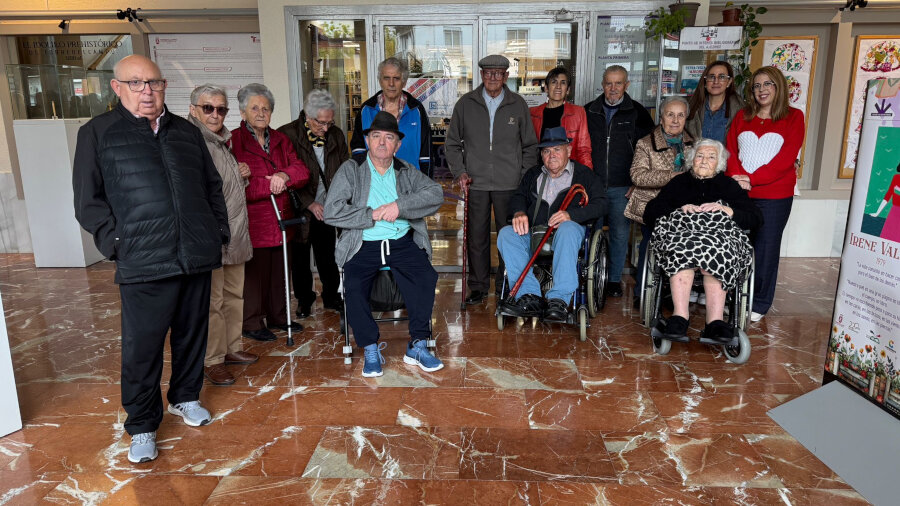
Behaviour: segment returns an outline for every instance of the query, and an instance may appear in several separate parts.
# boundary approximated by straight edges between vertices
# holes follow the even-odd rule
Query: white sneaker
[[[757,312],[751,312],[750,317],[750,321],[754,323],[759,322],[765,315],[766,314],[755,313]]]
[[[182,417],[185,423],[190,426],[196,427],[208,424],[211,420],[211,416],[208,410],[202,407],[199,401],[190,401],[176,404],[176,405],[169,404],[168,409],[169,413]]]
[[[127,458],[131,463],[140,463],[152,461],[157,458],[158,454],[156,446],[156,431],[152,432],[142,433],[133,435]]]

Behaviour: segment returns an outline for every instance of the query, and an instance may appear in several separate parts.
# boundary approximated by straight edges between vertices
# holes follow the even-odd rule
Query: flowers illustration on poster
[[[841,163],[840,178],[851,178],[856,167],[862,118],[866,97],[866,82],[873,79],[900,78],[900,38],[891,38],[884,36],[858,36],[854,70],[851,86],[850,103],[848,107],[848,117]]]

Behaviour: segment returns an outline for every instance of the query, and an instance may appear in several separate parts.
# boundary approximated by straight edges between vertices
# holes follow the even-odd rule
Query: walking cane
[[[277,222],[282,234],[283,257],[285,284],[287,327],[288,338],[287,336],[286,346],[294,346],[294,342],[292,334],[291,305],[290,302],[290,290],[287,247],[286,232],[287,227],[308,222],[307,218],[304,216],[287,220],[282,219],[274,194],[270,194],[270,199],[275,212]]]
[[[467,289],[467,269],[468,239],[467,231],[468,227],[469,191],[468,186],[464,186],[462,190],[464,202],[463,231],[462,258],[462,277],[461,306],[461,310],[465,311],[467,307],[465,302]]]
[[[558,226],[559,225],[555,225],[549,228],[535,250],[526,266],[523,270],[515,284],[509,292],[509,297],[514,298],[517,293],[527,274],[532,267],[538,255],[547,241]],[[565,211],[576,195],[581,197],[579,205],[586,205],[588,202],[588,196],[584,187],[580,184],[575,184],[568,191],[558,211]],[[539,201],[536,205],[540,205]]]

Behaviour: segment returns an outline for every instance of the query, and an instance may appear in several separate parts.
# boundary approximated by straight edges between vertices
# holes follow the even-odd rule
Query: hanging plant
[[[659,40],[668,34],[675,33],[679,33],[686,25],[685,19],[688,11],[684,8],[677,9],[675,12],[668,12],[662,7],[651,13],[651,17],[645,21],[645,34],[647,38],[654,40]]]
[[[743,90],[745,85],[749,80],[752,73],[749,67],[749,54],[750,48],[756,46],[759,41],[758,39],[762,31],[762,25],[756,19],[757,15],[765,14],[767,11],[767,7],[761,7],[755,8],[747,4],[741,4],[738,19],[743,27],[740,49],[740,53],[729,56],[729,60],[735,68],[736,72],[735,79],[735,85],[738,90]],[[725,4],[726,9],[733,6],[733,2],[730,1]]]

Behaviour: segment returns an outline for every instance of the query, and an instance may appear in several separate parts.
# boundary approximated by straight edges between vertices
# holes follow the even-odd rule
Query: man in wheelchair
[[[499,302],[504,313],[522,317],[539,317],[553,321],[567,321],[568,306],[578,285],[577,257],[585,236],[585,224],[592,223],[601,216],[605,207],[605,194],[592,170],[570,159],[572,148],[564,127],[545,129],[539,147],[543,164],[536,166],[525,173],[516,192],[508,204],[513,221],[498,232],[497,246],[505,265],[510,284],[514,283],[525,269],[532,255],[532,236],[554,226],[558,227],[552,237],[552,287],[543,298],[540,284],[531,269],[527,274],[515,298],[509,297]],[[580,206],[571,206],[565,210],[559,210],[570,186],[582,184],[588,196],[588,204]]]
[[[405,161],[395,158],[403,137],[396,118],[392,114],[382,111],[376,114],[369,128],[363,131],[368,149],[367,159],[360,164],[351,159],[343,163],[334,177],[325,202],[324,222],[343,230],[335,246],[335,261],[344,271],[343,286],[347,321],[352,329],[357,345],[364,350],[363,377],[381,376],[384,359],[381,353],[387,343],[379,343],[379,329],[372,315],[369,299],[375,277],[383,267],[389,266],[408,311],[410,340],[404,357],[404,363],[418,366],[426,372],[438,371],[444,365],[427,349],[427,342],[431,337],[430,319],[433,311],[437,274],[430,262],[431,247],[424,218],[435,213],[443,203],[442,187]]]

